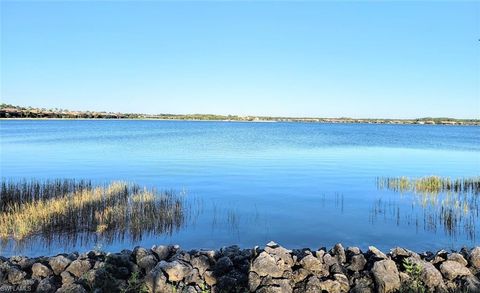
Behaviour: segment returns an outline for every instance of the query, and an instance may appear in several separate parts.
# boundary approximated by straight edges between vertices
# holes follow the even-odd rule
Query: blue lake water
[[[467,233],[463,227],[449,232],[419,203],[415,194],[400,194],[377,188],[376,178],[403,176],[418,177],[430,175],[457,177],[480,176],[480,127],[409,125],[208,122],[99,120],[37,121],[26,120],[12,121],[2,120],[0,124],[0,176],[8,179],[37,178],[80,178],[103,182],[123,180],[161,189],[185,191],[192,204],[192,212],[184,226],[170,235],[144,235],[141,240],[132,241],[128,236],[112,241],[97,241],[86,236],[67,243],[60,238],[47,245],[44,241],[32,239],[29,245],[19,247],[13,240],[4,245],[0,254],[50,255],[67,250],[85,251],[97,247],[110,251],[156,244],[178,244],[185,248],[215,248],[235,244],[245,247],[264,244],[271,240],[290,248],[331,246],[338,242],[363,248],[372,245],[384,250],[400,245],[418,251],[479,245],[478,232],[474,229]],[[470,218],[470,226],[480,223],[476,215]]]

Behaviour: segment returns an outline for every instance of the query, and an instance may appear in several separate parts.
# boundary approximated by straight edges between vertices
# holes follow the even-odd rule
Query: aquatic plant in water
[[[0,239],[4,241],[8,239],[23,240],[31,236],[39,236],[48,240],[58,235],[71,236],[75,238],[77,233],[94,233],[99,237],[111,240],[119,235],[123,237],[127,232],[132,239],[139,239],[144,232],[160,234],[165,233],[171,233],[182,226],[185,220],[184,204],[183,197],[167,191],[161,193],[124,182],[114,182],[105,185],[95,186],[89,181],[57,180],[40,182],[35,180],[29,181],[14,182],[3,179],[0,188]]]
[[[428,193],[434,194],[442,192],[446,192],[465,193],[469,192],[477,194],[480,193],[480,177],[464,178],[460,178],[452,179],[447,177],[433,176],[428,176],[419,178],[397,177],[381,177],[377,178],[377,187],[380,189],[387,189],[399,192],[405,192]]]
[[[411,216],[405,215],[406,221],[417,226],[421,224],[428,230],[436,231],[438,226],[443,227],[446,234],[455,237],[461,231],[470,239],[475,240],[476,232],[475,226],[478,221],[479,210],[478,203],[478,195],[480,192],[480,177],[451,179],[437,176],[427,176],[429,177],[415,178],[402,177],[390,178],[377,178],[377,188],[381,190],[385,189],[404,194],[413,193],[412,209],[410,210]],[[372,210],[373,217],[380,212],[382,213],[387,212],[396,219],[397,223],[400,221],[400,206],[391,202],[387,205],[381,201],[378,201]],[[411,218],[416,214],[415,207],[420,207],[424,219],[415,218]]]

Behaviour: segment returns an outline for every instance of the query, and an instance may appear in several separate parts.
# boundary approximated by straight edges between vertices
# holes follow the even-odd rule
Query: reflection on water
[[[459,235],[464,235],[475,243],[476,237],[476,224],[479,219],[479,211],[478,196],[480,192],[480,178],[455,179],[443,178],[432,176],[415,179],[410,179],[405,177],[395,178],[377,178],[377,189],[382,190],[389,190],[399,194],[399,198],[387,200],[380,198],[375,201],[370,213],[370,221],[374,223],[382,219],[386,221],[395,221],[397,226],[404,224],[435,233],[442,230],[449,238],[456,239]],[[406,200],[411,201],[410,205],[399,203]]]
[[[0,237],[3,250],[8,247],[14,250],[24,250],[30,246],[40,244],[46,247],[54,245],[66,247],[91,243],[108,243],[129,240],[136,242],[149,235],[169,235],[183,227],[190,216],[188,211],[191,203],[187,203],[183,193],[177,195],[174,191],[158,192],[152,189],[141,188],[137,185],[123,182],[116,182],[106,185],[95,186],[89,181],[59,180],[41,182],[37,180],[14,182],[3,179],[0,189]]]

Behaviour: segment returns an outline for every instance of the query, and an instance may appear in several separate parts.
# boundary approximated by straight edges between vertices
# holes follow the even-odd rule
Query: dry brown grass
[[[74,188],[64,190],[68,192],[62,195],[50,191],[59,185],[43,185],[45,192],[39,193],[45,196],[30,197],[24,194],[33,190],[28,184],[20,183],[19,187],[15,190],[15,184],[3,182],[2,188],[9,186],[6,190],[1,189],[2,194],[18,194],[20,200],[16,202],[13,196],[9,196],[7,201],[0,198],[2,204],[0,210],[0,239],[12,238],[20,240],[33,235],[42,235],[49,238],[53,234],[67,234],[83,232],[94,232],[112,238],[112,234],[129,232],[134,237],[138,236],[144,231],[160,233],[169,232],[183,223],[183,204],[182,199],[171,192],[157,193],[153,190],[141,189],[136,185],[123,182],[114,182],[108,185],[93,187],[90,183]],[[42,183],[34,182],[34,186],[42,186]]]

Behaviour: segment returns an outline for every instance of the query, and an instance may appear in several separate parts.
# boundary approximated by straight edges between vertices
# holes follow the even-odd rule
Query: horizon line
[[[226,114],[204,113],[171,113],[163,112],[152,113],[130,112],[95,110],[73,110],[64,108],[54,107],[52,108],[15,105],[4,102],[1,102],[0,106],[2,110],[4,106],[18,108],[22,108],[36,110],[41,110],[52,111],[56,109],[69,112],[80,112],[85,113],[87,112],[113,114],[119,114],[155,116],[161,115],[182,116],[192,116],[196,115],[207,116],[221,116],[226,118],[230,117],[249,118],[268,118],[291,119],[328,119],[361,120],[429,120],[427,119],[436,120],[440,119],[455,120],[480,120],[480,117],[474,118],[459,118],[444,116],[428,116],[408,118],[395,118],[373,117],[367,117],[357,118],[345,116],[337,116],[333,117],[321,116],[297,116],[265,115],[255,115],[249,114],[245,115],[235,114]]]

